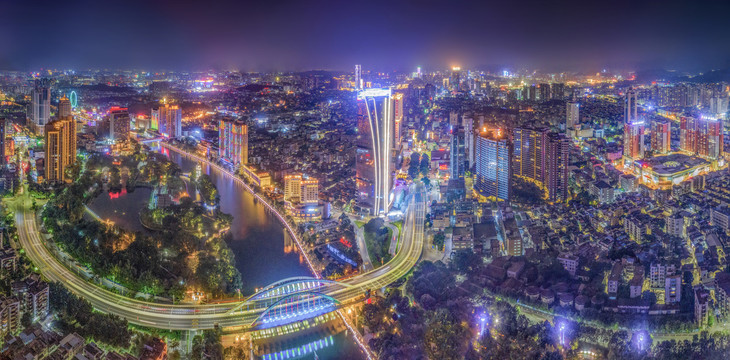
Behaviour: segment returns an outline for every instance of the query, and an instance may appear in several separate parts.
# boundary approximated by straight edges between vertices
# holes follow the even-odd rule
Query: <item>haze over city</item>
[[[250,71],[327,69],[344,70],[359,62],[377,71],[405,70],[417,66],[432,69],[454,66],[486,69],[491,66],[505,66],[513,70],[523,67],[552,71],[635,70],[661,68],[694,71],[706,71],[728,66],[730,33],[726,30],[726,15],[730,10],[730,4],[722,1],[620,1],[608,3],[588,1],[371,1],[367,3],[348,1],[142,1],[5,1],[0,17],[1,46],[0,69],[27,70],[38,68],[148,68],[154,70],[202,70],[210,67]]]

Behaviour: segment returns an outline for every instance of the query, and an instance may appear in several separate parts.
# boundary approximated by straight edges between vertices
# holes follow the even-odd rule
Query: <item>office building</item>
[[[182,112],[179,105],[164,104],[164,106],[154,107],[151,112],[151,129],[156,130],[164,136],[172,138],[178,138],[182,136],[182,128],[181,124]]]
[[[29,126],[34,131],[42,135],[45,126],[50,120],[50,101],[51,97],[50,84],[50,80],[46,79],[41,79],[35,81],[35,86],[31,94],[31,102],[28,117],[30,121]]]
[[[393,184],[392,173],[394,166],[392,155],[394,129],[394,120],[393,101],[391,89],[383,88],[381,89],[369,89],[358,92],[358,127],[359,137],[357,141],[356,166],[356,180],[360,207],[369,209],[371,215],[379,216],[387,214],[390,208],[390,195]]]
[[[451,136],[450,161],[450,179],[463,179],[466,169],[466,158],[465,139],[466,135],[463,126],[458,125],[452,129]]]
[[[65,170],[76,161],[76,125],[72,115],[64,118],[60,118],[45,125],[45,180],[51,182],[63,181],[66,179]]]
[[[651,150],[656,154],[666,154],[670,152],[671,127],[668,121],[664,120],[657,120],[652,122],[651,127]]]
[[[512,146],[503,132],[499,129],[487,131],[482,131],[476,139],[476,181],[474,187],[477,193],[483,197],[492,198],[502,201],[509,201],[511,192],[511,168]]]
[[[566,201],[568,197],[568,169],[571,141],[563,134],[551,133],[547,135],[547,149],[544,163],[546,179],[545,184],[549,201],[556,202]]]
[[[579,117],[580,109],[580,103],[573,101],[571,101],[566,103],[566,129],[575,129],[576,125],[580,123]]]
[[[248,162],[248,129],[246,124],[242,120],[225,117],[219,121],[219,157],[235,165],[246,165]]]

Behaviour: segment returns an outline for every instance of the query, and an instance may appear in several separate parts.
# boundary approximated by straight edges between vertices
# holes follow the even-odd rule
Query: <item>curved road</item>
[[[35,214],[31,209],[31,199],[27,195],[14,202],[16,218],[20,244],[29,257],[47,279],[62,283],[70,290],[90,302],[97,310],[118,315],[132,323],[150,327],[175,330],[212,329],[215,325],[246,329],[264,312],[271,300],[247,301],[239,301],[217,304],[193,305],[176,305],[152,303],[133,299],[111,292],[87,281],[65,267],[46,247],[39,231]],[[423,247],[423,226],[425,218],[426,205],[423,186],[419,184],[412,186],[413,196],[407,211],[403,228],[403,243],[400,250],[390,262],[380,268],[343,281],[345,285],[331,285],[317,291],[333,297],[344,304],[359,300],[368,289],[378,289],[394,282],[408,273],[420,258]],[[218,169],[241,185],[246,186],[241,180],[226,171]]]

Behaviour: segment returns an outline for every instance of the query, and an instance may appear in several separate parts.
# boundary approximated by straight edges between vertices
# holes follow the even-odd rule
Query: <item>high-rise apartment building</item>
[[[235,165],[244,165],[248,163],[248,129],[246,124],[242,120],[234,119],[230,117],[224,117],[219,122],[219,156],[224,159]]]
[[[182,112],[179,105],[164,104],[164,106],[154,107],[151,112],[151,129],[160,131],[159,132],[164,136],[172,138],[178,138],[182,136],[182,128],[181,124]]]
[[[637,94],[634,88],[629,88],[626,95],[624,106],[624,123],[630,124],[638,121],[638,115]]]
[[[547,135],[547,149],[544,163],[546,179],[545,184],[549,201],[556,202],[566,201],[568,197],[568,168],[571,142],[572,141],[563,134],[555,133],[551,133]]]
[[[493,197],[501,201],[509,201],[511,192],[511,168],[512,146],[503,132],[499,129],[488,131],[482,131],[476,139],[476,181],[474,187],[478,194],[485,197]]]
[[[644,157],[644,146],[643,142],[644,130],[644,122],[638,119],[637,93],[633,88],[629,88],[627,92],[624,104],[624,124],[623,147],[623,156],[628,160],[639,159]]]
[[[539,100],[542,101],[546,101],[551,100],[551,85],[548,83],[543,83],[539,84]]]
[[[580,123],[579,117],[580,111],[580,103],[573,101],[569,101],[566,105],[566,129],[574,129],[576,125]]]
[[[392,157],[394,126],[393,97],[390,89],[384,88],[380,89],[369,89],[358,92],[358,124],[359,138],[357,142],[356,167],[356,180],[361,206],[370,209],[370,213],[377,216],[387,214],[390,208],[390,195],[393,183],[392,174],[394,163]]]
[[[656,154],[665,154],[670,152],[671,127],[668,121],[664,120],[657,120],[652,122],[651,127],[651,150]]]
[[[623,156],[629,159],[640,159],[644,157],[644,148],[643,143],[644,129],[644,125],[641,121],[636,123],[625,123],[624,125]]]
[[[50,101],[51,97],[50,86],[50,81],[47,79],[40,79],[35,82],[35,86],[31,94],[31,102],[28,117],[30,121],[29,126],[36,132],[42,134],[45,126],[50,120]]]
[[[462,125],[464,129],[465,135],[465,139],[466,169],[471,169],[475,161],[475,143],[474,120],[470,117],[463,116],[462,119]]]
[[[513,171],[513,175],[536,181],[540,187],[544,186],[546,170],[544,164],[547,148],[547,136],[549,132],[549,128],[534,128],[525,127],[514,129],[513,134],[514,150],[512,159]]]
[[[59,99],[58,112],[57,116],[60,118],[66,117],[72,115],[71,108],[72,110],[72,105],[70,99],[64,95]]]
[[[465,140],[466,136],[464,128],[458,125],[452,129],[451,136],[450,161],[450,179],[456,179],[463,178],[466,170],[466,157]]]
[[[698,156],[713,159],[718,159],[723,153],[724,138],[722,122],[712,118],[702,117],[704,118],[684,117],[680,117],[680,149]]]
[[[394,125],[394,147],[396,150],[400,148],[403,140],[402,128],[403,124],[404,116],[404,93],[394,93],[393,96]]]
[[[67,167],[75,163],[76,157],[76,125],[72,115],[64,118],[60,118],[45,125],[45,181],[54,182],[62,181],[66,180],[65,171]]]

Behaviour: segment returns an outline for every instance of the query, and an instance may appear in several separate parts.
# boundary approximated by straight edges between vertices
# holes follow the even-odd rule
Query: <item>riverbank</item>
[[[201,162],[230,177],[239,185],[243,186],[251,195],[273,213],[290,234],[298,250],[305,260],[313,276],[317,278],[321,278],[320,272],[314,266],[310,258],[311,254],[305,250],[298,235],[291,224],[286,219],[274,206],[270,204],[270,201],[256,192],[253,187],[248,184],[242,177],[206,159],[191,153],[181,148],[165,142],[160,142],[160,146],[197,161]]]

